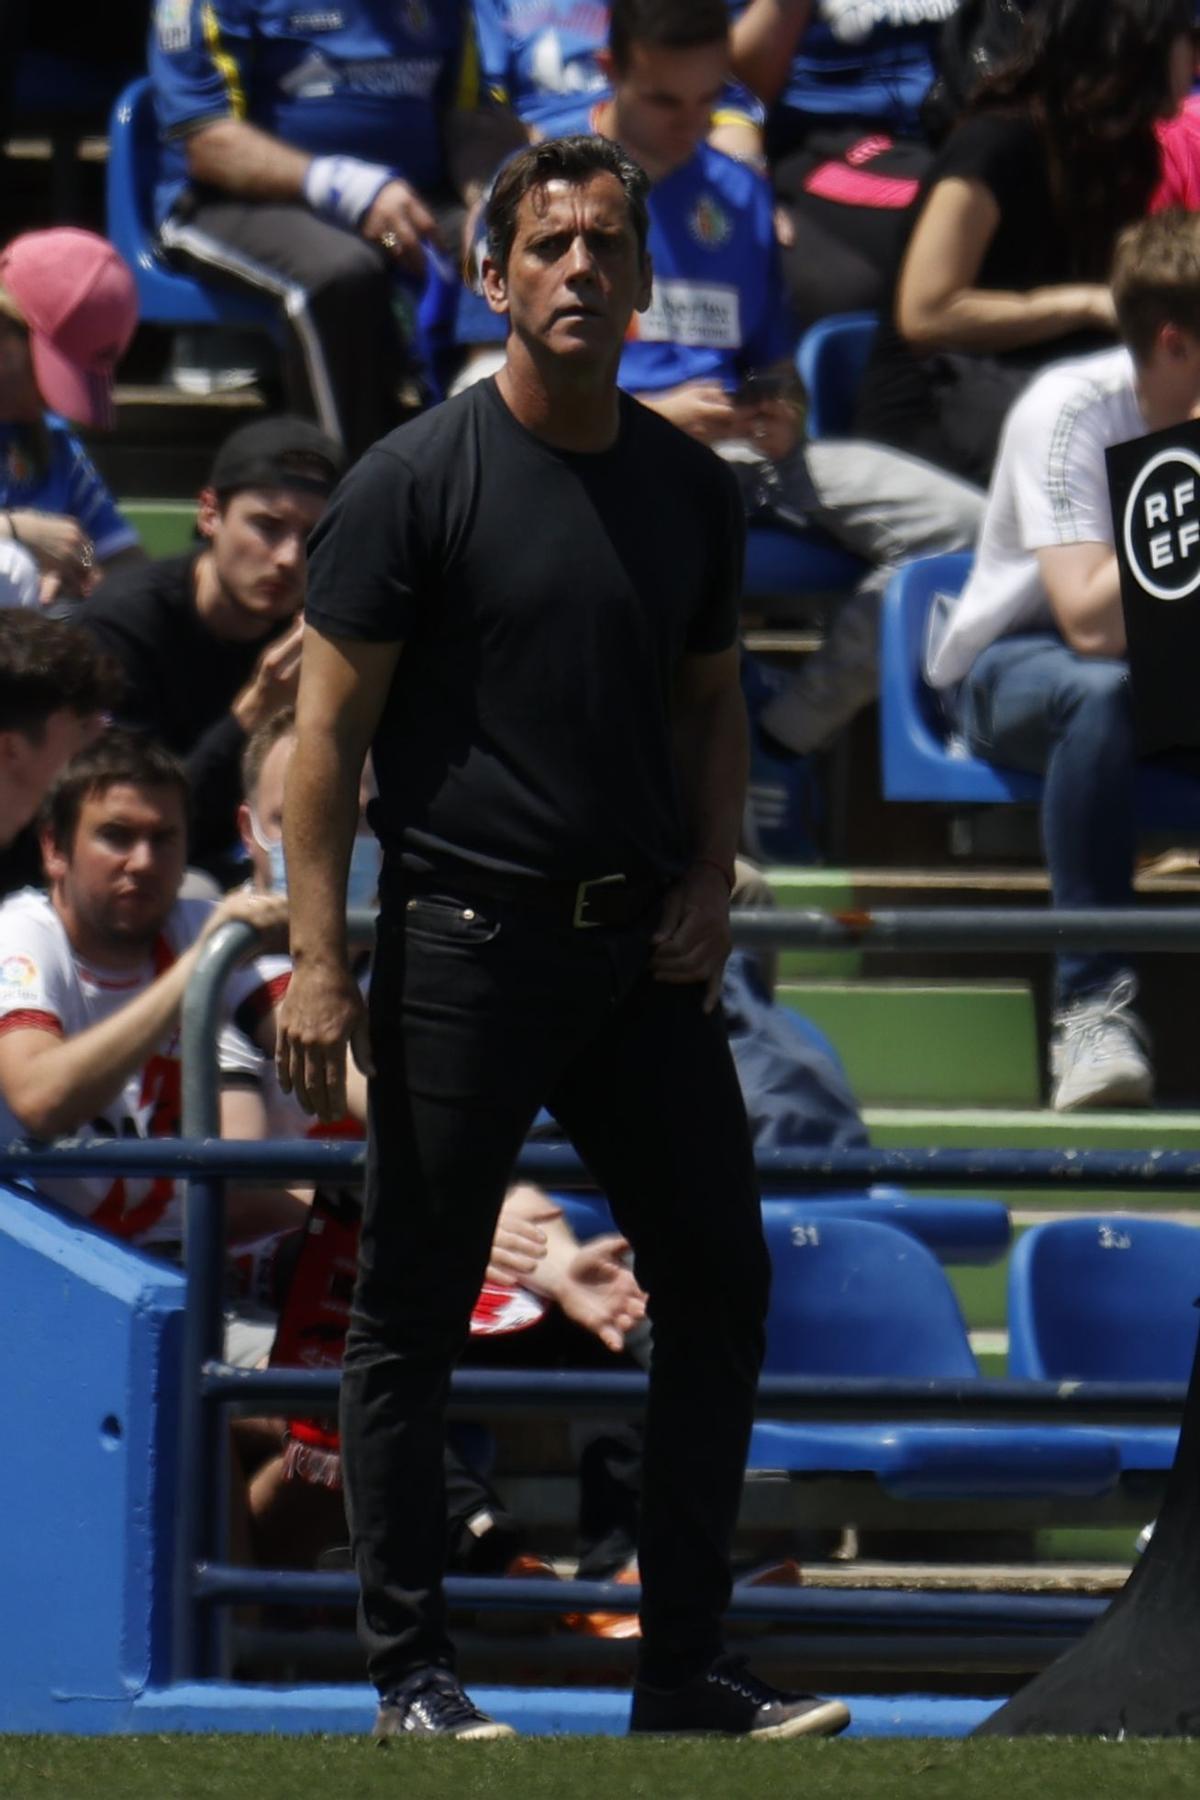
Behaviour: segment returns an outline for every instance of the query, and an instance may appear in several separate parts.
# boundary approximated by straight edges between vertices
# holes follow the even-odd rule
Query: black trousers
[[[641,1674],[648,1682],[669,1686],[704,1668],[721,1649],[721,1619],[730,1587],[729,1561],[763,1344],[769,1269],[745,1113],[720,1014],[703,1014],[701,988],[656,983],[647,972],[657,908],[632,927],[575,930],[505,903],[423,894],[384,906],[370,995],[373,1058],[364,1225],[342,1390],[343,1459],[351,1539],[361,1584],[360,1625],[372,1678],[382,1691],[416,1665],[452,1661],[441,1587],[446,1542],[442,1458],[444,1409],[451,1367],[462,1351],[506,1183],[536,1110],[548,1103],[589,1166],[634,1248],[638,1278],[649,1293],[654,1349],[646,1423],[639,1553],[643,1584]]]

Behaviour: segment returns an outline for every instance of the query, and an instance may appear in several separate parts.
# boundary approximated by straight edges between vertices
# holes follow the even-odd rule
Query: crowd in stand
[[[0,893],[0,1141],[88,1130],[143,1138],[179,1130],[178,1007],[200,945],[227,918],[279,933],[287,909],[280,823],[303,626],[306,541],[347,466],[414,405],[495,374],[505,330],[486,280],[482,202],[503,159],[532,138],[588,133],[614,138],[648,172],[653,285],[620,364],[625,389],[734,465],[749,521],[830,531],[869,571],[831,616],[824,645],[755,721],[763,745],[783,759],[827,746],[875,691],[879,599],[895,568],[917,556],[979,547],[973,578],[930,649],[928,678],[975,752],[1046,776],[1042,827],[1055,904],[1116,906],[1128,899],[1134,857],[1133,745],[1103,449],[1200,409],[1200,227],[1200,152],[1190,0],[1025,0],[1026,18],[970,0],[614,0],[420,0],[297,11],[275,0],[157,0],[148,53],[161,138],[155,209],[168,263],[279,305],[286,412],[238,429],[219,450],[197,504],[193,549],[150,562],[74,431],[111,425],[112,377],[138,321],[135,278],[101,237],[69,227],[23,234],[0,257]],[[540,1355],[579,1358],[584,1341],[637,1357],[647,1304],[615,1234],[581,1247],[548,1197],[518,1188],[504,1209],[477,1318],[480,1344],[558,1309]],[[317,1247],[312,1193],[251,1190],[232,1199],[229,1355],[248,1362],[338,1340],[354,1210],[342,1195],[317,1196],[325,1243]],[[1131,969],[1094,955],[1061,963],[1052,1074],[1055,1106],[1148,1103],[1154,1082]],[[854,1141],[856,1109],[823,1048],[771,1020],[769,988],[743,959],[731,967],[726,1014],[753,1049],[742,1072],[769,1141]],[[306,1420],[249,1431],[243,1447],[254,1545],[304,1565],[339,1539],[335,1436]],[[269,1020],[288,970],[281,952],[238,978],[222,1040],[223,1129],[232,1136],[288,1136],[307,1129],[273,1081]],[[803,327],[828,314],[868,307],[881,321],[849,441],[807,444],[793,352]],[[631,1556],[638,1447],[622,1438],[584,1454],[587,1572],[611,1575]],[[162,1255],[178,1250],[178,1195],[171,1181],[59,1184],[45,1196]],[[480,1475],[447,1446],[453,1558],[462,1569],[507,1567],[525,1542]],[[379,847],[364,826],[352,868],[352,904],[374,899]],[[750,1070],[776,1044],[772,1076]]]

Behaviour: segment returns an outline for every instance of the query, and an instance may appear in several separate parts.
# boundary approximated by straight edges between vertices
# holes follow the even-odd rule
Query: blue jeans
[[[1135,848],[1135,754],[1126,662],[1080,656],[1052,632],[1005,637],[982,651],[961,685],[953,704],[957,725],[972,752],[994,763],[1045,776],[1040,827],[1054,905],[1063,909],[1130,906]],[[1109,983],[1124,967],[1121,958],[1111,953],[1068,953],[1056,962],[1060,1005]]]

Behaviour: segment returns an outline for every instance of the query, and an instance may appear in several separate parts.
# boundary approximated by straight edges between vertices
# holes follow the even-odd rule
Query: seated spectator
[[[1105,465],[1105,448],[1193,418],[1200,404],[1200,216],[1162,213],[1128,230],[1118,245],[1112,291],[1124,346],[1056,366],[1042,373],[1015,404],[1005,427],[975,567],[940,636],[932,638],[927,674],[972,752],[1006,766],[1044,774],[1042,833],[1054,905],[1071,908],[1131,906],[1135,843],[1134,750],[1121,602]],[[1145,1105],[1152,1099],[1153,1075],[1144,1032],[1132,1008],[1137,984],[1123,956],[1092,952],[1060,955],[1051,1058],[1052,1104],[1056,1110],[1105,1105]]]
[[[780,208],[785,277],[796,315],[804,327],[832,312],[880,307],[931,155],[920,119],[921,106],[935,75],[939,29],[958,0],[912,0],[902,8],[883,0],[730,0],[734,68],[742,83],[768,107],[767,149]]]
[[[26,837],[51,782],[65,764],[100,732],[104,710],[113,704],[120,687],[119,669],[83,635],[68,625],[33,613],[0,607],[0,896],[23,884],[23,875],[35,880],[41,869],[35,850]]]
[[[650,176],[648,247],[654,274],[652,297],[621,357],[620,385],[732,461],[751,519],[801,526],[810,520],[825,527],[875,567],[859,593],[843,604],[823,648],[807,660],[798,689],[771,702],[769,730],[792,752],[819,748],[874,692],[877,601],[897,561],[973,544],[983,497],[949,477],[921,468],[883,448],[822,442],[802,450],[792,354],[794,335],[779,272],[769,189],[754,172],[704,142],[712,106],[729,72],[729,35],[724,0],[615,0],[607,63],[612,91],[585,109],[577,125],[617,140]],[[856,499],[859,482],[870,488],[871,505]]]
[[[239,758],[248,737],[269,715],[292,702],[296,691],[306,578],[306,542],[341,473],[343,459],[337,444],[303,420],[286,417],[259,421],[236,430],[219,449],[197,509],[200,548],[110,578],[96,591],[81,614],[82,626],[122,667],[125,691],[115,711],[121,723],[150,733],[184,758],[192,796],[191,860],[224,878],[232,845],[232,824],[240,795]]]
[[[1156,125],[1176,110],[1191,83],[1194,67],[1191,0],[1043,0],[1028,13],[1014,57],[986,79],[934,161],[859,396],[856,435],[894,446],[986,487],[1006,409],[1034,372],[1049,361],[1097,347],[1113,333],[1113,315],[1106,279],[1119,229],[1146,214],[1160,177]]]
[[[175,1135],[180,1129],[179,1013],[184,991],[204,940],[225,920],[240,919],[265,927],[282,923],[282,907],[275,898],[238,894],[214,905],[176,899],[185,864],[187,791],[185,773],[174,757],[149,740],[113,730],[73,761],[48,796],[42,836],[49,895],[26,889],[0,905],[0,1141],[47,1140],[74,1133],[137,1139]],[[180,1185],[171,1177],[45,1177],[38,1181],[38,1193],[129,1242],[173,1256],[183,1235]],[[260,974],[251,967],[234,975],[227,1004],[244,1029],[270,1042],[269,1000]],[[230,1205],[233,1229],[253,1232],[296,1215],[287,1197],[250,1190]]]
[[[28,604],[87,594],[103,574],[143,559],[137,533],[123,517],[67,420],[98,430],[112,428],[112,371],[130,343],[137,321],[136,289],[129,269],[111,246],[91,232],[65,228],[23,234],[0,252],[0,529],[7,544],[20,547],[16,560],[4,544],[5,603]],[[40,580],[31,580],[30,558]]]
[[[550,1317],[532,1349],[537,1366],[589,1364],[588,1338],[615,1354],[644,1320],[645,1299],[622,1259],[629,1250],[623,1239],[609,1234],[580,1247],[556,1203],[536,1189],[520,1184],[509,1193],[498,1221],[487,1279],[472,1327],[478,1342],[473,1360],[511,1362],[513,1333],[521,1332],[522,1363],[531,1361],[525,1334],[554,1306],[570,1324],[563,1330]],[[264,1429],[244,1444],[252,1538],[262,1559],[309,1567],[324,1547],[341,1541],[339,1440],[330,1420],[296,1421],[270,1439]],[[320,1229],[306,1234],[289,1280],[272,1361],[339,1367],[357,1246],[358,1204],[354,1194],[319,1192],[314,1199]],[[244,800],[237,819],[252,869],[250,888],[260,894],[279,892],[286,879],[280,846],[285,776],[295,745],[295,715],[286,708],[258,727],[243,755]],[[329,1127],[313,1120],[278,1085],[272,1058],[229,1023],[220,1040],[222,1136],[246,1139],[329,1136]],[[624,1432],[589,1433],[583,1507],[586,1569],[596,1579],[615,1571],[632,1553],[638,1460]],[[450,1565],[466,1573],[500,1572],[524,1549],[524,1535],[477,1470],[448,1445],[445,1472],[449,1502]],[[355,841],[348,887],[350,906],[372,905],[380,869],[379,844],[365,824]],[[337,1130],[358,1135],[365,1121],[366,1083],[351,1058],[346,1071],[350,1115]],[[285,957],[266,957],[257,965],[277,996],[291,967]]]
[[[608,86],[609,7],[594,0],[473,0],[483,73],[493,95],[514,110],[535,138],[566,134],[577,127],[580,105],[602,95]],[[737,158],[759,164],[763,162],[762,107],[746,90],[729,82],[718,97],[709,122],[709,141]]]
[[[297,12],[279,0],[186,0],[158,8],[149,54],[162,142],[156,205],[164,245],[194,270],[277,298],[288,332],[284,371],[289,406],[312,413],[353,458],[398,422],[405,358],[396,316],[395,276],[423,286],[428,251],[439,243],[455,263],[464,213],[504,153],[524,138],[514,120],[478,106],[476,52],[467,9],[459,0],[427,0],[384,6],[349,0],[338,9]]]

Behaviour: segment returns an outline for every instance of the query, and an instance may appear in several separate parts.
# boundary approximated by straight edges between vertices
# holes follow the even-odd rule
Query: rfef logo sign
[[[1111,508],[1113,541],[1118,561],[1135,741],[1139,754],[1200,749],[1200,420],[1187,422],[1105,450]]]
[[[1123,527],[1124,548],[1129,570],[1146,593],[1161,601],[1180,601],[1200,588],[1200,456],[1176,444],[1151,456],[1136,476],[1125,504]]]

